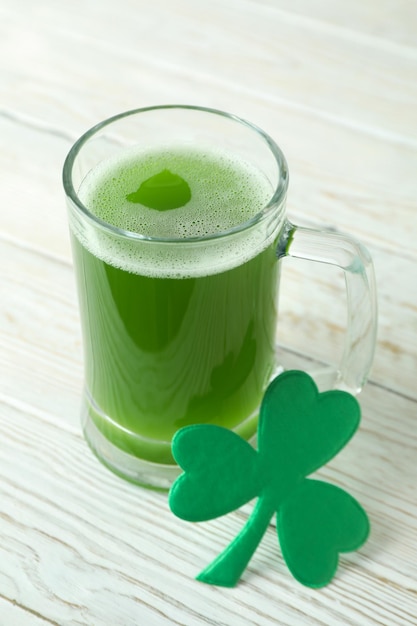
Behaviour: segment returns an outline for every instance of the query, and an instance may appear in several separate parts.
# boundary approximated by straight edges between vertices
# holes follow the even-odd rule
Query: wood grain
[[[243,524],[247,512],[238,512],[210,523],[190,524],[174,519],[168,510],[165,496],[133,487],[110,474],[90,455],[80,434],[63,429],[56,415],[45,418],[37,413],[21,412],[7,403],[0,406],[2,439],[7,437],[8,447],[1,450],[1,509],[3,584],[12,600],[37,612],[53,623],[134,623],[139,617],[153,623],[250,624],[282,623],[282,615],[272,622],[274,611],[296,594],[298,615],[310,616],[310,602],[314,602],[318,615],[329,603],[334,623],[361,623],[361,617],[374,623],[412,623],[416,596],[415,495],[417,439],[413,433],[415,403],[371,386],[364,392],[362,429],[344,452],[321,473],[321,477],[341,485],[358,497],[369,513],[373,526],[372,538],[360,552],[343,557],[339,574],[331,586],[319,592],[302,588],[290,578],[283,565],[272,528],[256,554],[240,586],[231,591],[207,587],[193,581],[193,575],[228,542]],[[351,600],[354,593],[356,600],[350,607],[338,607],[337,598]],[[375,615],[376,608],[368,597],[380,597],[383,602]],[[392,410],[401,408],[401,419],[393,421]],[[266,595],[270,614],[262,614]]]
[[[416,282],[417,192],[417,13],[415,0],[354,0],[348,3],[337,0],[215,0],[210,3],[188,0],[132,0],[59,3],[18,0],[0,3],[0,530],[0,626],[79,626],[196,625],[235,626],[366,625],[400,626],[417,624],[417,438],[416,434],[417,310]],[[360,430],[344,451],[318,474],[350,491],[367,509],[373,526],[370,540],[359,552],[343,556],[334,583],[317,592],[293,581],[280,555],[273,523],[236,589],[215,588],[196,582],[193,577],[236,536],[251,511],[252,503],[222,519],[191,525],[171,516],[165,495],[133,487],[111,474],[93,457],[82,437],[78,414],[83,375],[82,345],[61,179],[62,163],[73,141],[95,122],[123,110],[166,102],[183,102],[215,107],[234,112],[262,126],[285,150],[291,173],[287,215],[297,224],[348,231],[367,245],[374,259],[379,293],[379,330],[376,356],[369,383],[360,396],[363,417]],[[340,358],[345,328],[344,278],[336,270],[287,259],[283,264],[277,336],[285,366],[319,368]]]

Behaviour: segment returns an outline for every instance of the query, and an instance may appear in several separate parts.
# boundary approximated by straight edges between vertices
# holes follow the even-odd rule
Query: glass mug
[[[287,255],[334,265],[344,270],[347,290],[348,321],[343,360],[333,372],[332,385],[356,393],[364,383],[373,361],[376,327],[376,299],[372,262],[365,248],[349,236],[298,227],[289,222],[284,213],[289,174],[285,157],[275,142],[259,128],[235,116],[205,107],[168,105],[130,111],[104,121],[85,133],[74,145],[66,158],[63,173],[81,316],[85,367],[82,419],[85,438],[99,459],[114,472],[136,483],[157,488],[167,488],[179,473],[171,454],[171,440],[176,430],[191,423],[212,423],[230,428],[249,440],[256,434],[258,409],[268,382],[280,371],[275,347],[280,260]]]

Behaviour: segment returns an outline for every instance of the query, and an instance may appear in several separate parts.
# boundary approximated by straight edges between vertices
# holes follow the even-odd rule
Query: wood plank
[[[356,35],[361,34],[374,38],[382,39],[388,42],[415,48],[416,44],[415,34],[417,25],[417,7],[414,0],[368,0],[364,2],[360,0],[352,0],[348,3],[342,1],[326,0],[294,0],[290,3],[280,0],[253,0],[257,4],[294,14],[301,19],[319,21],[341,29],[354,31]]]
[[[2,623],[6,625],[25,626],[46,626],[51,625],[58,626],[56,622],[52,622],[43,618],[41,615],[37,615],[32,611],[20,606],[14,602],[12,602],[0,596],[0,612]]]
[[[362,402],[364,415],[362,428],[349,445],[319,476],[347,489],[361,501],[371,517],[374,533],[360,552],[342,557],[339,573],[333,584],[319,592],[302,587],[291,579],[282,561],[273,529],[268,531],[240,585],[232,590],[205,586],[193,580],[193,576],[230,541],[244,523],[248,513],[241,511],[204,524],[188,524],[172,517],[168,509],[164,495],[137,488],[112,475],[94,459],[79,435],[67,432],[51,420],[43,421],[34,414],[21,412],[7,405],[0,405],[0,431],[4,444],[0,451],[0,524],[3,540],[0,546],[3,575],[0,579],[0,591],[2,595],[57,623],[136,624],[140,618],[148,624],[296,624],[306,620],[313,624],[327,624],[330,615],[332,624],[412,624],[417,608],[416,543],[415,459],[417,444],[414,426],[416,403],[371,386],[364,393]]]
[[[27,75],[27,68],[36,66],[36,79],[75,88],[100,97],[100,88],[116,93],[137,92],[140,101],[143,90],[141,65],[145,65],[157,83],[167,72],[201,82],[214,82],[218,91],[230,84],[246,95],[262,94],[263,98],[326,118],[392,136],[416,141],[414,104],[417,100],[417,53],[415,48],[387,47],[377,40],[357,37],[354,31],[326,28],[320,21],[295,19],[293,14],[254,3],[213,3],[208,11],[202,12],[202,5],[188,0],[177,0],[174,10],[169,0],[156,0],[144,10],[137,4],[128,21],[123,10],[115,12],[105,4],[100,12],[78,0],[64,14],[54,5],[49,5],[47,11],[40,5],[36,11],[27,0],[21,3],[20,12],[4,11],[5,35],[2,43],[8,71],[15,77]],[[25,37],[26,46],[16,51],[16,26]],[[106,68],[105,75],[92,80],[102,63]],[[75,67],[72,52],[75,48],[82,62]],[[175,19],[175,28],[171,27],[171,19]],[[111,75],[111,85],[105,82]],[[189,87],[196,92],[196,84]]]
[[[79,418],[80,394],[82,386],[82,353],[80,329],[74,278],[70,267],[33,252],[23,250],[11,244],[1,244],[0,297],[2,304],[0,312],[0,392],[13,399],[25,410],[27,404],[37,408],[41,413],[48,409],[59,420],[67,420],[79,431]]]

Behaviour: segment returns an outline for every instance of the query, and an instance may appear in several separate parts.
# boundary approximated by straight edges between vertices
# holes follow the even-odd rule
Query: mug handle
[[[349,235],[301,227],[286,221],[278,245],[277,253],[279,260],[287,256],[333,265],[344,271],[347,296],[348,316],[343,355],[338,370],[333,367],[312,375],[320,388],[336,388],[345,390],[356,396],[365,383],[372,364],[375,350],[377,325],[377,301],[374,269],[371,257],[367,249],[359,242]]]

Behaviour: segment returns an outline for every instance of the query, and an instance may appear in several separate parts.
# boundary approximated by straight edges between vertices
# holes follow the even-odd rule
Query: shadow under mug
[[[276,347],[277,308],[281,259],[288,256],[334,265],[344,271],[347,294],[348,319],[343,356],[338,367],[327,369],[321,388],[339,387],[356,394],[365,382],[373,360],[377,320],[373,265],[367,250],[350,236],[299,227],[289,222],[284,212],[289,173],[285,157],[275,142],[259,128],[235,116],[211,109],[191,106],[167,105],[129,111],[104,121],[85,133],[74,145],[66,158],[63,173],[82,325],[85,371],[82,417],[85,436],[92,450],[106,466],[130,481],[155,488],[168,488],[179,472],[171,454],[171,438],[180,427],[194,423],[212,423],[230,428],[249,440],[256,435],[258,408],[269,381],[280,371],[279,352]],[[84,179],[100,165],[131,150],[167,149],[178,146],[209,154],[221,150],[254,168],[270,185],[270,199],[245,222],[199,236],[154,236],[122,229],[95,215],[80,199],[79,191]],[[216,179],[209,183],[216,189]]]

